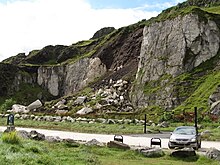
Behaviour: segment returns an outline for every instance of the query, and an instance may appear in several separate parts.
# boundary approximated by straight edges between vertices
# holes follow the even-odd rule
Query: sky
[[[113,27],[118,28],[132,24],[144,19],[148,19],[158,15],[163,10],[184,1],[185,0],[0,0],[0,61],[7,58],[18,54],[19,53],[24,53],[28,54],[31,50],[41,49],[48,45],[70,45],[78,41],[87,40],[91,38],[96,31],[104,27]]]

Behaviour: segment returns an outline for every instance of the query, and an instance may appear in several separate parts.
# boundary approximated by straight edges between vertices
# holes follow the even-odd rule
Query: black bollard
[[[146,120],[146,115],[145,113],[144,124],[144,132],[146,135],[146,122],[147,118]]]

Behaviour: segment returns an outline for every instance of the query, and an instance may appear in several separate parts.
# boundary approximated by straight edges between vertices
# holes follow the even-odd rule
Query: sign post
[[[13,114],[9,114],[7,118],[7,127],[6,132],[8,132],[15,131],[14,120],[14,115]]]

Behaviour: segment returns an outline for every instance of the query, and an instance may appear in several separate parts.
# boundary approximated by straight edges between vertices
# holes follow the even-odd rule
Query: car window
[[[190,135],[195,135],[196,134],[196,130],[193,128],[176,128],[174,131],[175,134]]]

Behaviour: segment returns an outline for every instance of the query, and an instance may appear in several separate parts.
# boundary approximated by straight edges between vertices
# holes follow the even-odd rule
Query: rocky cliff
[[[138,72],[136,76],[137,84],[133,95],[132,95],[134,103],[138,106],[148,106],[155,105],[163,107],[166,109],[172,109],[182,103],[186,98],[181,97],[181,94],[176,91],[174,87],[175,84],[171,83],[170,80],[184,73],[189,72],[200,65],[218,54],[220,43],[220,32],[219,25],[212,19],[200,16],[197,11],[193,12],[183,16],[179,16],[173,19],[155,23],[145,27],[143,34],[144,36],[141,48],[140,59],[138,67]],[[206,15],[205,11],[203,15]],[[156,89],[153,92],[152,89]]]
[[[220,80],[220,76],[219,72],[220,68],[220,23],[219,0],[211,1],[206,3],[202,0],[189,0],[185,2],[164,11],[156,17],[149,20],[144,20],[132,25],[118,29],[110,28],[104,28],[97,32],[92,39],[78,42],[69,46],[58,45],[54,46],[47,46],[40,50],[34,50],[27,56],[21,53],[4,61],[4,66],[8,65],[13,66],[11,70],[3,69],[0,75],[6,75],[11,72],[11,76],[7,77],[11,83],[4,83],[4,76],[0,80],[2,87],[1,94],[10,97],[15,95],[17,91],[28,89],[25,101],[28,100],[31,88],[21,87],[21,84],[38,87],[47,92],[56,98],[61,98],[62,105],[60,110],[68,111],[71,114],[76,112],[83,105],[87,106],[98,114],[103,113],[113,113],[126,112],[138,114],[141,113],[154,113],[154,110],[163,113],[170,110],[189,110],[195,106],[199,106],[200,110],[207,111],[211,106],[215,108],[215,112],[220,106],[215,106],[219,100],[216,93]],[[46,104],[45,109],[55,110],[57,102],[53,101]],[[83,98],[83,104],[78,105],[73,103],[78,96],[82,96],[79,100]],[[35,91],[35,98],[38,99],[45,94],[40,94],[39,89]],[[13,98],[18,101],[18,96]]]
[[[99,58],[84,58],[72,64],[70,64],[63,66],[55,66],[51,67],[43,66],[39,67],[38,72],[38,81],[37,81],[39,85],[46,89],[54,96],[61,96],[73,94],[74,92],[78,91],[89,84],[89,83],[102,76],[107,72],[106,67],[101,61]]]

